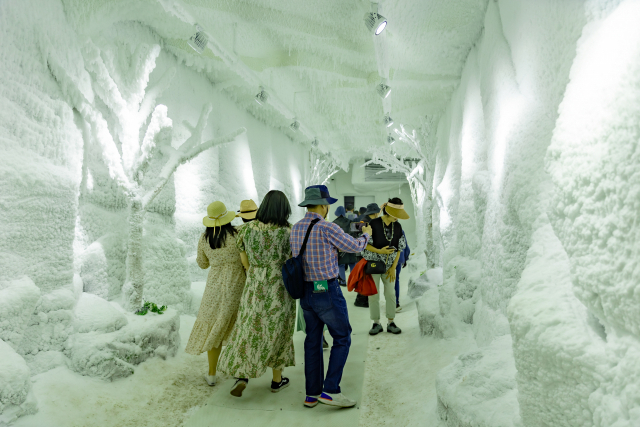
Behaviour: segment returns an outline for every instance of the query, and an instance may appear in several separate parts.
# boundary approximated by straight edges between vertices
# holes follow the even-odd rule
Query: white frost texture
[[[372,198],[401,196],[412,218],[406,223],[413,254],[402,276],[411,279],[401,304],[416,304],[415,325],[400,326],[451,355],[466,351],[432,369],[423,360],[411,374],[423,389],[406,391],[415,402],[427,388],[436,415],[424,424],[452,427],[639,427],[640,421],[640,0],[416,0],[375,2],[389,22],[384,33],[376,37],[365,31],[361,18],[371,2],[335,0],[156,1],[2,0],[0,8],[0,426],[37,411],[38,380],[54,370],[108,386],[148,367],[180,360],[187,321],[198,312],[209,271],[196,266],[196,250],[208,204],[219,199],[233,212],[245,198],[260,203],[270,189],[283,190],[293,208],[289,221],[297,222],[306,212],[299,207],[306,185],[326,183],[334,195]],[[188,45],[196,21],[206,29],[210,42],[201,54]],[[165,314],[134,315],[145,301],[169,306]],[[384,100],[375,91],[382,81],[393,89]],[[254,101],[261,86],[270,94],[263,106]],[[395,121],[385,128],[385,115]]]

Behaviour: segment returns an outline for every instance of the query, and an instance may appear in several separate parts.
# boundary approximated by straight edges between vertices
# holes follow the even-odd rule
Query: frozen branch
[[[67,71],[50,57],[47,61],[49,69],[53,76],[58,82],[69,103],[78,111],[83,118],[90,126],[93,134],[101,148],[103,156],[111,178],[129,194],[132,190],[132,185],[123,168],[121,156],[115,143],[109,131],[106,121],[100,112],[94,109],[89,101],[75,83],[73,78],[68,75]]]
[[[167,107],[163,105],[158,105],[153,112],[150,122],[142,142],[139,155],[134,166],[133,175],[135,178],[141,169],[142,170],[148,163],[157,150],[156,135],[166,128],[170,128],[172,125],[172,121],[167,115]]]
[[[82,50],[83,55],[85,62],[85,66],[89,72],[93,74],[96,83],[94,86],[96,92],[103,101],[116,115],[120,120],[120,114],[124,114],[127,109],[126,102],[106,67],[100,55],[100,51],[91,41],[87,41]]]
[[[210,148],[229,143],[242,134],[246,132],[246,128],[242,127],[231,133],[219,138],[212,139],[192,147],[185,147],[186,142],[177,150],[173,154],[164,166],[157,179],[156,185],[148,192],[144,196],[142,202],[145,208],[151,203],[164,187],[170,178],[179,166],[192,159],[202,152]]]
[[[140,104],[146,98],[145,93],[149,94],[149,90],[146,90],[151,72],[155,69],[156,64],[156,60],[160,53],[161,49],[159,45],[150,46],[144,43],[138,45],[133,56],[130,67],[128,71],[131,83],[129,103],[133,109],[139,109]],[[145,118],[146,118],[151,111],[150,109]]]
[[[176,71],[175,67],[170,67],[163,75],[160,80],[147,91],[140,105],[138,113],[138,118],[141,123],[144,122],[155,107],[156,100],[170,85],[175,75]]]
[[[332,176],[339,171],[339,167],[334,159],[323,154],[314,149],[310,153],[310,158],[309,175],[306,181],[306,186],[315,185],[323,185],[327,183],[331,176]]]
[[[212,105],[208,103],[203,106],[198,121],[195,127],[191,127],[191,134],[189,138],[181,145],[180,149],[184,149],[186,151],[198,146],[202,141],[202,136],[208,122],[208,118],[212,110]]]

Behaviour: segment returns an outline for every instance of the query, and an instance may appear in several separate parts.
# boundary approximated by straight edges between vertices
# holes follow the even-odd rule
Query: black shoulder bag
[[[304,295],[304,262],[303,257],[312,227],[321,220],[317,218],[312,220],[307,230],[304,241],[300,249],[298,256],[293,257],[286,261],[282,268],[282,275],[285,287],[290,295],[294,299],[301,299]]]

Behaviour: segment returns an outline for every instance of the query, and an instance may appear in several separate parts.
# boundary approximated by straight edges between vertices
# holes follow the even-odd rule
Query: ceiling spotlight
[[[204,51],[208,42],[208,36],[204,32],[203,28],[197,24],[195,26],[196,30],[195,34],[191,36],[187,42],[189,45],[191,47],[201,55]]]
[[[267,93],[261,85],[260,88],[260,92],[255,96],[255,100],[258,104],[263,105],[267,102],[268,98],[268,94]]]
[[[390,135],[388,135],[387,138],[387,142],[389,145],[393,145],[396,141],[395,138]]]
[[[379,96],[384,99],[389,95],[391,91],[391,87],[387,85],[383,82],[381,82],[376,86],[376,90]]]
[[[392,126],[394,122],[392,118],[387,114],[384,118],[384,123],[386,127],[388,127]]]
[[[319,142],[317,138],[318,137],[314,138],[311,142],[311,144],[312,146],[317,148],[319,146]]]
[[[381,15],[377,13],[377,4],[371,4],[375,11],[369,12],[364,15],[364,21],[366,26],[369,31],[375,35],[379,35],[385,28],[387,24],[386,18]]]
[[[291,130],[295,132],[299,130],[300,126],[300,122],[294,117],[294,121],[289,126]]]

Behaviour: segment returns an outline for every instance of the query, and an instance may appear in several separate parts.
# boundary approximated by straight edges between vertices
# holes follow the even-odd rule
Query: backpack
[[[312,227],[321,220],[317,218],[312,220],[306,233],[304,241],[297,257],[293,257],[286,261],[282,268],[282,275],[285,287],[288,292],[293,299],[301,299],[304,295],[304,264],[303,257]]]

